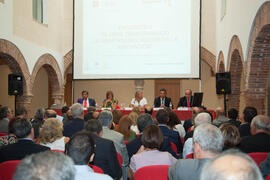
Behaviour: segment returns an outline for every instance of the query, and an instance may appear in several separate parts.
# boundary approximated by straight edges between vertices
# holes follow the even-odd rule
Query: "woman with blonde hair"
[[[135,112],[131,112],[128,116],[131,120],[132,121],[131,130],[132,130],[137,134],[139,134],[140,133],[137,127],[137,119],[139,115]]]
[[[46,146],[51,148],[51,150],[57,150],[64,151],[65,149],[65,145],[69,140],[69,138],[68,137],[64,137],[62,131],[63,133],[63,123],[59,120],[56,118],[50,118],[46,120],[42,126],[39,131],[39,136],[38,140],[39,144]]]
[[[131,100],[131,105],[129,106],[134,107],[141,107],[139,108],[143,109],[147,106],[147,102],[146,98],[143,97],[143,92],[141,91],[136,91],[135,96],[136,97]]]
[[[132,121],[131,120],[128,116],[129,115],[124,115],[120,120],[118,125],[115,129],[115,131],[119,132],[119,133],[123,134],[125,142],[126,141],[131,141],[136,138],[136,134],[135,132],[131,130]]]

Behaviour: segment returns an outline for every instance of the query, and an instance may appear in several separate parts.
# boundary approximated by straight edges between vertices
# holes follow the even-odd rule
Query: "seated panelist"
[[[88,108],[90,106],[94,106],[95,108],[96,104],[96,103],[94,99],[88,98],[88,91],[84,90],[83,92],[82,90],[82,98],[78,98],[77,102],[81,104],[83,107],[84,108]]]
[[[177,107],[192,107],[193,96],[192,95],[192,90],[190,89],[186,89],[185,92],[185,96],[180,98],[179,102]]]
[[[164,107],[170,107],[171,104],[172,106],[171,98],[166,96],[167,94],[167,92],[165,88],[161,88],[160,91],[160,96],[155,98],[154,102],[154,106],[155,108]]]
[[[134,107],[139,107],[141,109],[145,109],[143,108],[147,107],[147,102],[146,98],[143,97],[143,92],[141,91],[136,91],[135,96],[136,97],[132,99],[131,102],[130,106],[133,108]]]
[[[115,97],[114,99],[114,95],[112,91],[107,91],[106,94],[106,98],[103,102],[103,107],[109,108],[113,108],[113,109],[117,108],[118,104],[118,101]]]

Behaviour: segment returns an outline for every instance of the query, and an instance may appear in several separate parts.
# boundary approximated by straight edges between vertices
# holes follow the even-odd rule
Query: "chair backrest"
[[[270,174],[264,179],[266,180],[270,180]]]
[[[139,169],[135,172],[134,176],[134,180],[167,180],[168,178],[168,173],[169,165],[155,165],[151,166],[146,166]]]
[[[265,160],[267,158],[268,152],[256,152],[252,153],[248,153],[249,156],[255,161],[258,166],[259,166],[261,162]]]
[[[0,133],[0,136],[7,136],[9,134],[4,133]]]
[[[51,151],[55,151],[64,153],[64,151],[63,150],[51,149]]]
[[[21,161],[22,160],[15,160],[11,161],[6,161],[0,164],[0,180],[12,180],[13,176],[15,172],[16,168]]]
[[[100,167],[93,165],[89,164],[88,166],[92,168],[95,173],[105,174],[104,173],[104,172]]]
[[[122,166],[123,161],[121,156],[120,153],[117,153],[117,158],[120,165],[121,168]]]
[[[185,159],[194,159],[193,153],[191,153],[187,155]]]
[[[170,142],[172,150],[177,154],[177,147],[174,143]]]
[[[126,144],[130,141],[124,141],[125,145]]]

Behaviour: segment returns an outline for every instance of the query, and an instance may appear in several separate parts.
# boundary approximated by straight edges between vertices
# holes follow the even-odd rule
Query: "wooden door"
[[[180,97],[180,80],[178,79],[163,79],[161,80],[155,80],[155,97],[157,97],[159,96],[159,92],[161,88],[165,88],[167,91],[167,96],[171,98],[175,109],[176,107]]]
[[[69,108],[72,104],[72,74],[67,74],[65,88],[64,97],[64,101]]]

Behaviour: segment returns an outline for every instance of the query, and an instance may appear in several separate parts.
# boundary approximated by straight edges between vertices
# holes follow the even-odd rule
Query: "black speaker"
[[[23,93],[23,79],[21,75],[15,74],[9,74],[8,77],[8,95],[22,95]]]
[[[216,73],[216,93],[219,94],[230,94],[231,92],[231,79],[230,72],[226,72],[222,73]]]

